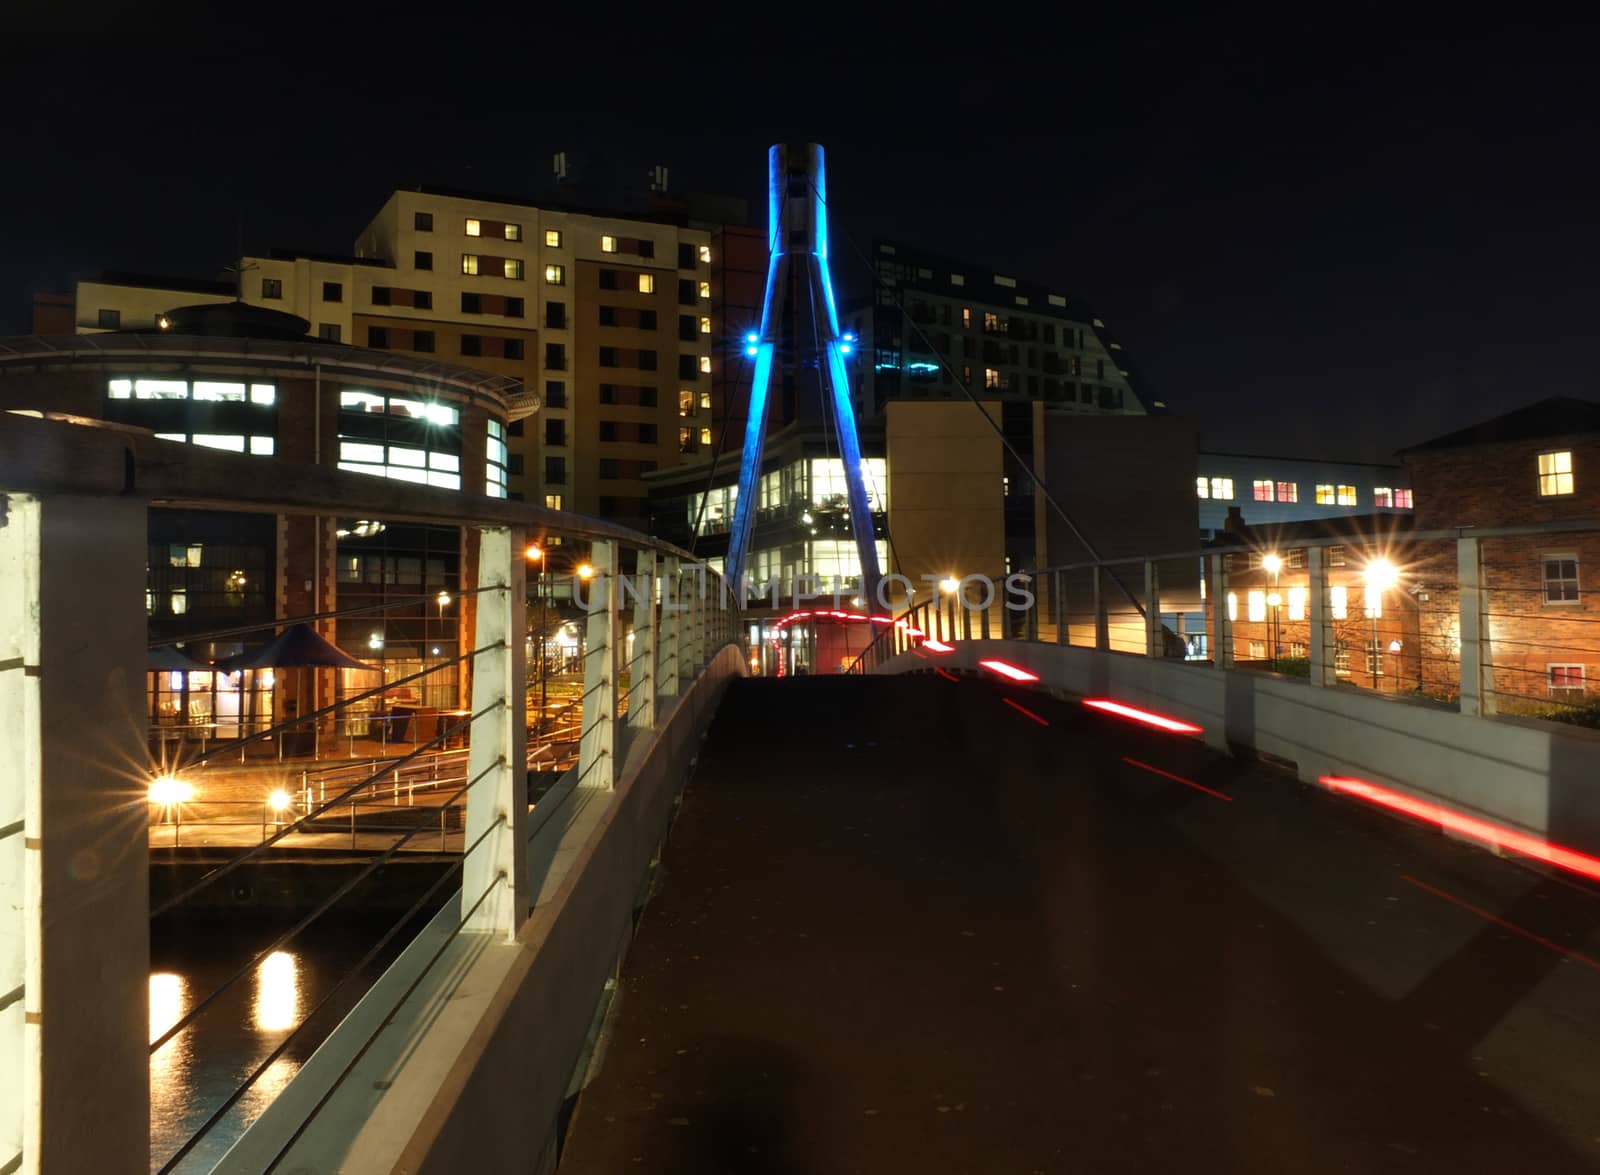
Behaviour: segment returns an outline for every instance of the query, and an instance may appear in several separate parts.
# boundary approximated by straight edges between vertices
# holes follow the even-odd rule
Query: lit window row
[[[460,460],[458,455],[395,444],[384,445],[352,440],[341,440],[338,469],[454,490],[461,489]]]
[[[1260,502],[1296,503],[1298,499],[1298,483],[1290,481],[1277,481],[1270,479],[1254,479],[1253,484],[1253,500]]]
[[[272,384],[251,384],[215,381],[159,379],[113,379],[108,382],[108,398],[115,400],[190,400],[200,402],[233,402],[270,406],[276,403],[276,387]]]
[[[523,264],[522,259],[486,257],[475,254],[462,254],[462,274],[472,276],[502,276],[507,279],[520,280],[524,277]]]
[[[411,418],[439,426],[453,426],[460,423],[459,409],[448,404],[399,396],[388,396],[364,390],[347,389],[340,393],[340,406],[342,410]]]
[[[501,236],[508,241],[522,241],[521,225],[513,223],[500,223],[490,222],[495,235]],[[476,218],[466,218],[465,223],[465,235],[472,237],[482,237],[484,233],[484,222]]]
[[[1201,476],[1196,479],[1197,496],[1202,499],[1222,500],[1231,501],[1234,497],[1234,483],[1232,478],[1220,477],[1207,477]]]
[[[247,453],[251,455],[271,456],[275,454],[275,438],[271,436],[256,435],[248,436],[232,434],[174,433],[155,433],[157,439],[191,444],[238,453]]]

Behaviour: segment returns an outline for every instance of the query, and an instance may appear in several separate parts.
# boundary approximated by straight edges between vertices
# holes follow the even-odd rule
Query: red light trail
[[[1233,797],[1225,793],[1213,789],[1194,781],[1166,771],[1143,762],[1127,757],[1123,757],[1122,762],[1178,783],[1226,802],[1233,802]]]
[[[1490,912],[1438,888],[1421,881],[1408,874],[1401,874],[1401,880],[1518,935],[1545,947],[1594,970],[1600,971],[1600,962],[1571,950],[1506,920]]]
[[[985,659],[978,662],[981,667],[988,669],[996,674],[1017,682],[1035,682],[1039,680],[1038,676],[1011,664],[997,659]]]
[[[1193,734],[1202,733],[1202,727],[1107,699],[1085,699],[1082,703],[1086,706],[1171,732]]]
[[[1024,715],[1040,725],[1048,727],[1050,723],[1032,711],[1009,698],[1000,699],[1008,706]]]

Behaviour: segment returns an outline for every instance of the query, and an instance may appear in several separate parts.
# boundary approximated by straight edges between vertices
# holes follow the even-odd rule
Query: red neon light
[[[1009,698],[1000,699],[1007,705],[1016,710],[1040,725],[1048,727],[1050,723],[1032,711],[1021,705]]]
[[[1038,676],[1011,664],[997,659],[985,659],[978,662],[980,666],[1008,679],[1019,682],[1036,682],[1040,680]]]
[[[1140,709],[1107,699],[1085,699],[1083,705],[1172,732],[1193,734],[1203,732],[1201,727],[1162,715]]]
[[[882,616],[870,616],[870,621],[875,624],[890,624],[894,623],[893,618]]]
[[[947,680],[954,682],[959,682],[959,678],[941,668],[936,667],[935,672]]]
[[[923,649],[942,654],[946,653],[950,653],[954,651],[954,647],[944,642],[934,639],[929,639],[924,641],[920,647]]]
[[[1457,897],[1406,874],[1401,874],[1401,880],[1481,917],[1490,922],[1559,953],[1594,970],[1600,971],[1600,963],[1590,957],[1577,953]]]
[[[1124,756],[1122,762],[1178,783],[1227,802],[1233,802],[1233,797],[1188,779],[1155,767],[1146,763]]]
[[[1318,781],[1332,790],[1357,797],[1426,822],[1437,824],[1496,846],[1503,847],[1596,880],[1600,880],[1600,859],[1543,841],[1531,836],[1404,795],[1359,779],[1325,776]]]

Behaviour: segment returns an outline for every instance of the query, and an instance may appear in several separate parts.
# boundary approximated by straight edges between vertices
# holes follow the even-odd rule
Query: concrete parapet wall
[[[876,673],[928,670],[935,663],[948,670],[976,670],[979,659],[999,658],[1039,675],[1041,688],[1075,696],[1108,698],[1201,725],[1207,743],[1221,749],[1258,753],[1294,763],[1300,780],[1313,783],[1325,775],[1350,776],[1385,786],[1594,855],[1600,855],[1600,732],[1546,722],[1466,716],[1438,703],[1374,695],[1347,688],[1318,688],[1305,680],[1264,673],[1219,670],[1208,665],[1017,641],[960,642],[953,653],[941,656],[909,652],[884,663]]]

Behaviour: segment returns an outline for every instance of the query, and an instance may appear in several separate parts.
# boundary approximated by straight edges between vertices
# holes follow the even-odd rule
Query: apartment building
[[[685,215],[617,216],[438,189],[394,192],[359,235],[349,257],[282,250],[240,259],[229,282],[193,282],[123,274],[80,284],[75,296],[78,331],[154,329],[173,306],[236,299],[303,317],[317,339],[459,365],[517,379],[543,403],[539,416],[510,424],[506,494],[637,525],[645,520],[643,474],[695,458],[712,444],[717,367],[727,349],[714,282],[713,227],[692,227]]]
[[[1248,525],[1267,525],[1374,514],[1407,514],[1416,507],[1410,474],[1403,465],[1318,460],[1202,450],[1197,456],[1196,492],[1200,530],[1213,533],[1224,529],[1230,512],[1236,511]]]

